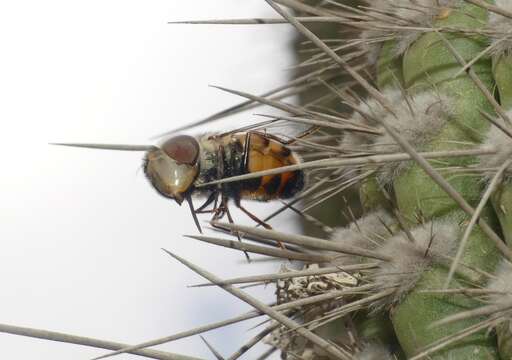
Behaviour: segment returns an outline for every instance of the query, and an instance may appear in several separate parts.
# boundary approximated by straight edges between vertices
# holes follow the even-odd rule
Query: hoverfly
[[[234,176],[298,164],[301,159],[287,147],[287,143],[274,136],[257,131],[223,133],[221,134],[208,134],[196,137],[181,135],[171,137],[158,146],[83,144],[61,143],[57,145],[116,150],[146,151],[143,162],[144,173],[155,190],[163,196],[174,200],[180,205],[187,200],[197,228],[202,232],[196,214],[203,213],[213,213],[213,221],[226,216],[232,221],[227,202],[232,199],[235,205],[257,223],[268,228],[270,227],[242,206],[241,200],[246,199],[264,201],[291,198],[304,188],[305,178],[303,171],[299,170],[240,181],[208,185],[210,182]],[[191,197],[196,195],[206,197],[205,203],[195,210]],[[213,209],[206,210],[211,204]]]

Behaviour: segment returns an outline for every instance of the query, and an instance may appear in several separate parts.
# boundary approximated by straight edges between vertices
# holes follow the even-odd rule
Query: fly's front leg
[[[214,215],[213,216],[211,220],[212,221],[216,221],[222,219],[226,213],[225,209],[222,204],[222,202],[219,206],[218,201],[218,200],[220,193],[221,192],[217,191],[214,193],[216,194],[214,202],[214,206],[212,211]]]
[[[214,208],[214,216],[212,217],[212,221],[216,221],[223,218],[227,210],[226,205],[223,200],[224,195],[223,190],[223,184],[218,184],[215,191]],[[222,145],[219,145],[217,152],[217,180],[224,179],[224,149]],[[220,207],[218,204],[219,194],[222,194],[221,198],[221,202]]]
[[[210,213],[215,212],[216,207],[214,203],[214,205],[212,209],[213,210],[205,210],[206,208],[207,207],[215,201],[218,196],[217,192],[213,191],[215,192],[210,193],[210,194],[207,199],[199,208],[194,211],[197,213]]]
[[[199,232],[202,233],[202,229],[201,227],[198,219],[196,209],[195,211],[191,195],[189,193],[186,197],[187,202],[188,202],[191,213],[196,226]]]
[[[229,191],[228,186],[230,185],[224,184],[219,184],[220,189],[219,190],[221,194],[221,207],[223,211],[227,216],[230,224],[234,224],[234,222],[228,207],[228,197]],[[225,170],[225,165],[226,159],[224,146],[221,144],[218,149],[218,162],[217,173],[218,179],[223,179],[227,175]],[[236,234],[238,240],[241,242],[241,237],[238,231],[231,232]],[[244,251],[245,256],[249,262],[250,258],[246,251]]]

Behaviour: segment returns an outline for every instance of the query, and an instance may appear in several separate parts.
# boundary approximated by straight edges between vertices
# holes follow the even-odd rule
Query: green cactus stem
[[[394,50],[396,46],[396,41],[391,40],[384,43],[380,52],[377,63],[376,82],[378,87],[381,91],[387,88],[398,88],[403,86],[403,80],[402,57],[395,57]],[[378,183],[376,176],[372,176],[361,183],[359,192],[362,206],[364,211],[370,211],[379,207],[389,207],[389,202],[382,192],[381,187]]]
[[[484,319],[472,319],[438,327],[431,327],[432,323],[445,317],[468,309],[480,306],[479,302],[466,296],[425,293],[421,291],[432,289],[442,289],[448,273],[446,266],[436,265],[423,275],[414,289],[404,299],[401,303],[391,310],[391,316],[399,342],[407,356],[413,356],[422,348],[427,346],[435,341],[458,332]],[[483,331],[467,337],[461,342],[431,355],[430,359],[498,359],[494,338]],[[471,234],[467,248],[463,258],[463,263],[493,272],[497,256],[495,249],[480,230],[475,228]],[[449,286],[453,288],[465,286],[461,279],[455,278]],[[466,217],[462,212],[455,212],[451,214],[454,221]],[[485,220],[490,220],[488,215]],[[462,236],[463,228],[460,233]]]
[[[388,314],[381,314],[371,315],[366,311],[353,319],[357,329],[361,337],[370,341],[376,341],[383,344],[397,344],[395,347],[398,347],[397,341],[392,324],[389,318]],[[387,41],[382,47],[377,65],[377,72],[376,76],[379,89],[401,86],[403,82],[402,76],[401,59],[393,57],[393,50],[395,45],[395,41]],[[383,193],[380,185],[375,174],[361,182],[359,189],[360,201],[364,212],[369,212],[381,207],[390,211],[390,205],[389,201]],[[401,351],[394,356],[402,356]]]
[[[492,197],[492,202],[499,219],[505,239],[509,247],[512,247],[512,183],[508,177],[499,187]],[[507,110],[512,108],[512,56],[506,54],[493,59],[493,71],[500,102],[502,107]],[[503,324],[499,325],[496,330],[498,338],[498,347],[500,354],[503,359],[512,359],[512,321],[510,320]]]
[[[493,58],[493,71],[497,89],[501,105],[505,110],[512,109],[512,56],[508,55]],[[499,218],[505,238],[509,246],[512,247],[512,184],[510,183],[510,179],[505,179],[493,196],[492,201]]]
[[[378,88],[382,90],[389,86],[396,87],[403,84],[402,58],[395,56],[394,51],[396,43],[393,39],[384,43],[381,50],[377,64],[377,73],[376,80]]]
[[[512,55],[506,55],[508,54],[493,58],[493,71],[496,84],[500,100],[501,105],[504,109],[508,109],[512,108]],[[512,25],[512,18],[511,23]]]
[[[512,245],[512,185],[509,180],[500,185],[499,187],[493,195],[492,200],[493,205],[498,216],[505,239],[510,248]]]
[[[425,150],[438,150],[460,148],[464,142],[479,143],[489,124],[480,114],[480,110],[491,112],[490,105],[468,76],[464,74],[454,77],[461,67],[438,33],[433,32],[422,35],[409,49],[404,56],[403,63],[404,80],[408,91],[415,91],[419,88],[430,88],[453,99],[452,117],[433,140],[426,146]],[[478,321],[474,319],[437,328],[430,327],[433,321],[478,305],[475,301],[463,296],[446,296],[421,293],[427,289],[442,289],[447,276],[445,265],[434,265],[422,278],[416,286],[392,312],[392,320],[401,345],[408,357],[418,353],[419,349],[445,336],[453,334]],[[454,202],[419,166],[414,165],[395,179],[394,187],[400,211],[409,216],[412,222],[415,218],[434,219],[448,217],[460,223],[467,219]],[[497,359],[494,340],[483,331],[466,338],[463,342],[432,355],[432,359]],[[495,248],[479,229],[474,228],[463,256],[463,263],[492,271],[498,255]],[[458,11],[453,11],[446,17],[436,20],[434,26],[450,26],[469,29],[481,28],[487,18],[486,10],[465,3]],[[487,47],[485,39],[475,36],[452,33],[443,35],[466,61],[470,61]],[[478,204],[481,192],[479,179],[468,176],[453,176],[447,180],[472,205]],[[490,90],[493,85],[490,58],[483,57],[472,67],[483,82]],[[439,164],[432,164],[438,168],[449,166],[464,166],[474,163],[474,159],[452,159]],[[486,220],[491,221],[495,215],[486,208]],[[455,279],[450,286],[456,286],[459,280]]]

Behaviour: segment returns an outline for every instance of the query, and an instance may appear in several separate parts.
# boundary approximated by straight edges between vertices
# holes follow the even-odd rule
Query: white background
[[[238,102],[239,98],[208,87],[212,83],[257,94],[285,82],[290,74],[285,69],[295,61],[288,50],[294,31],[286,25],[262,26],[167,25],[172,20],[278,16],[261,0],[219,0],[157,1],[125,0],[49,1],[19,0],[0,4],[0,110],[1,132],[0,151],[2,162],[0,178],[0,323],[39,328],[135,344],[245,312],[249,307],[219,289],[210,288],[192,289],[185,287],[203,280],[159,250],[164,246],[224,278],[277,270],[277,264],[246,264],[242,254],[185,239],[180,235],[197,233],[188,210],[158,196],[149,186],[140,170],[142,154],[75,149],[49,146],[48,142],[83,142],[148,143],[150,136],[205,116]],[[0,358],[5,359],[86,359],[106,352],[96,349],[0,334]],[[206,338],[226,357],[256,333],[246,331],[259,320],[207,333]],[[165,350],[206,358],[213,358],[197,336],[163,346]],[[255,121],[250,113],[213,126],[214,130],[237,128],[244,120]],[[252,291],[268,302],[273,299],[273,288]],[[265,204],[249,207],[264,216],[273,206]],[[266,348],[260,347],[245,358],[254,358]],[[240,221],[247,222],[243,215],[235,214]],[[134,359],[139,357],[124,355],[120,359]],[[288,230],[294,223],[288,219]]]

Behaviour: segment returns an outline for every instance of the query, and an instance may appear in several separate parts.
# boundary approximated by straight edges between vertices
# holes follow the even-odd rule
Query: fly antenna
[[[129,151],[153,151],[159,149],[157,146],[151,145],[142,145],[120,144],[107,144],[85,143],[50,143],[50,145],[65,146],[72,147],[85,148],[106,150]]]

